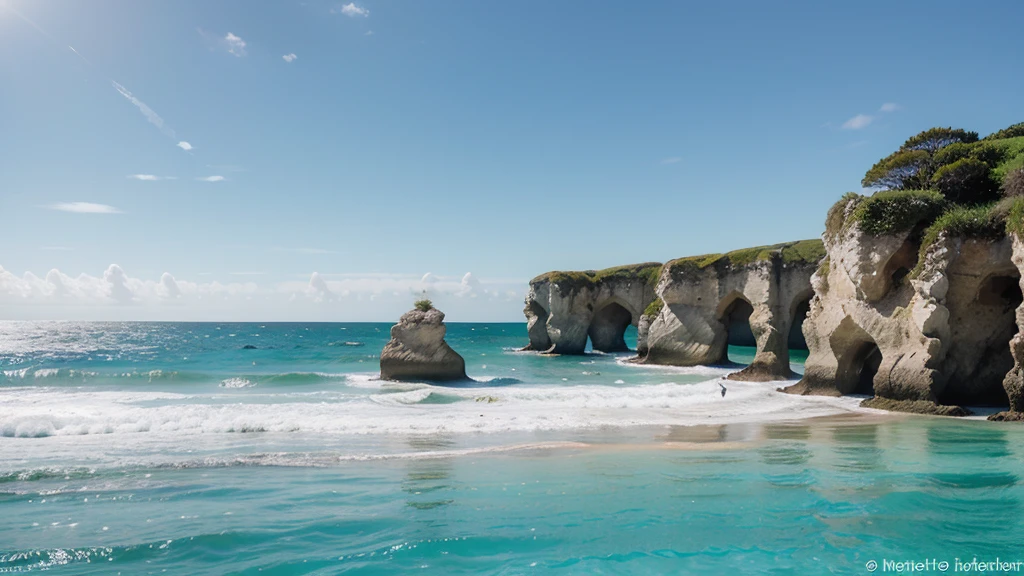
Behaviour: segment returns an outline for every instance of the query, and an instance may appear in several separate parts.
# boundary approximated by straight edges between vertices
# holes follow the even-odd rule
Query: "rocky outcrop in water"
[[[381,378],[386,380],[415,381],[444,381],[467,380],[464,359],[448,345],[444,339],[446,332],[444,321],[444,313],[431,306],[428,310],[415,309],[403,314],[398,323],[391,327],[391,338],[382,351],[380,357]]]
[[[825,238],[827,261],[812,278],[815,294],[804,330],[810,350],[803,379],[786,391],[832,395],[860,393],[888,400],[932,404],[938,413],[960,414],[942,407],[964,404],[1001,405],[1009,402],[1015,410],[1021,409],[1020,388],[1023,344],[1018,333],[1018,308],[1022,302],[1019,267],[1024,251],[995,224],[987,234],[965,234],[931,225],[927,196],[848,198],[832,209]],[[901,214],[899,220],[872,219],[872,214]],[[885,203],[874,210],[871,203]]]
[[[594,350],[609,352],[628,351],[623,335],[627,327],[638,323],[645,309],[655,298],[654,289],[661,263],[646,263],[597,271],[571,272],[552,272],[539,276],[531,281],[524,312],[527,318],[529,343],[525,349],[560,354],[583,354],[589,338]]]
[[[754,360],[745,368],[728,377],[737,380],[766,381],[791,377],[789,349],[803,347],[803,338],[800,327],[812,295],[810,278],[824,252],[820,241],[811,240],[747,249],[729,253],[683,258],[668,262],[662,269],[656,291],[658,299],[641,321],[639,327],[638,362],[682,366],[720,364],[728,361],[728,344],[755,348]]]

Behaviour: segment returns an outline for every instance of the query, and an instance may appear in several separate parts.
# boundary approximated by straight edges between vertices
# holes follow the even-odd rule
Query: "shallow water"
[[[716,380],[734,367],[680,369],[623,365],[621,356],[546,357],[514,351],[525,342],[525,328],[519,324],[449,325],[449,342],[464,355],[475,383],[449,387],[375,381],[376,356],[387,338],[387,324],[152,324],[0,323],[0,572],[49,568],[69,574],[196,574],[468,573],[864,573],[869,560],[1023,560],[1021,516],[1024,429],[981,421],[882,416],[857,407],[857,398],[801,398],[774,392],[778,384],[730,383],[723,399]],[[729,357],[740,362],[750,351],[732,349]]]

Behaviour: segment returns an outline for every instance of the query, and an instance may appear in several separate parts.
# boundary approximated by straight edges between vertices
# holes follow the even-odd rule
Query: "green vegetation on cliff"
[[[1024,197],[1014,197],[981,206],[952,206],[941,215],[924,231],[919,252],[918,262],[911,277],[918,277],[923,269],[927,252],[942,236],[970,239],[997,241],[1012,233],[1020,236],[1024,235]]]
[[[825,250],[822,241],[817,239],[812,239],[741,249],[725,253],[709,254],[675,259],[666,264],[673,275],[698,272],[713,266],[730,267],[739,267],[762,261],[768,261],[777,256],[786,264],[818,263],[825,255]]]
[[[1012,202],[998,202],[1001,188],[1005,196],[1016,196],[1018,171],[1024,167],[1024,123],[1012,125],[979,141],[976,133],[954,128],[932,128],[910,138],[894,153],[875,164],[865,175],[863,186],[883,189],[870,196],[848,193],[830,209],[826,221],[826,235],[833,238],[857,223],[862,233],[878,236],[928,228],[923,239],[926,248],[944,232],[964,237],[988,238],[999,237],[1011,227]]]
[[[665,303],[660,297],[656,297],[646,308],[643,313],[643,316],[652,317],[652,318],[658,315],[664,307]]]
[[[620,266],[599,270],[577,271],[552,271],[538,276],[531,280],[531,284],[547,282],[557,285],[562,293],[566,293],[585,288],[592,288],[606,281],[615,281],[638,280],[652,287],[657,284],[663,264],[654,262]]]
[[[928,224],[936,219],[944,210],[947,201],[938,192],[925,190],[886,190],[868,197],[848,193],[830,209],[826,223],[826,234],[834,237],[854,224],[859,222],[861,231],[874,236],[897,233],[909,230],[920,224]],[[851,210],[848,217],[843,217]],[[852,208],[848,205],[855,202]]]

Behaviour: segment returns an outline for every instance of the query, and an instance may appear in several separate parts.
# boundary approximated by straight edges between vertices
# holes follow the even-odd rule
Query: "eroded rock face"
[[[931,403],[935,405],[999,405],[1007,402],[1007,390],[1019,385],[1012,371],[1021,364],[1011,352],[1011,338],[1016,343],[1018,308],[1021,304],[1020,273],[1013,257],[1015,247],[1008,238],[998,240],[957,238],[942,234],[925,252],[919,263],[920,230],[877,236],[865,235],[856,224],[825,240],[828,262],[811,278],[816,292],[804,330],[809,350],[803,380],[786,390],[793,393],[838,394],[861,393],[888,400]],[[939,410],[935,413],[953,413],[957,411]]]
[[[443,381],[466,380],[465,360],[445,342],[446,327],[443,321],[445,316],[441,311],[432,308],[427,311],[413,310],[403,314],[398,323],[391,328],[391,338],[382,351],[380,356],[381,378],[386,380],[423,381]]]
[[[641,343],[638,347],[639,362],[683,366],[717,364],[727,361],[727,345],[731,343],[756,347],[755,359],[748,367],[728,377],[735,380],[768,381],[791,377],[789,354],[791,325],[802,321],[796,312],[804,310],[812,294],[810,279],[818,261],[784,261],[781,248],[776,248],[749,262],[738,263],[727,257],[709,263],[690,258],[669,262],[664,266],[656,291],[663,304],[656,316],[642,320]]]
[[[1024,333],[1024,306],[1018,306],[1015,312],[1015,322],[1019,329],[1010,342],[1010,349],[1014,364],[1004,378],[1003,386],[1008,398],[1011,413],[1002,415],[1004,420],[1024,420]],[[1013,235],[1012,244],[1012,261],[1020,273],[1024,276],[1024,242]]]
[[[661,265],[656,262],[628,267],[611,273],[607,271],[595,272],[549,273],[531,280],[524,313],[527,319],[530,342],[526,349],[561,354],[584,354],[589,337],[594,350],[605,352],[628,351],[623,335],[627,327],[638,323],[644,310],[655,298],[654,285],[650,280]]]

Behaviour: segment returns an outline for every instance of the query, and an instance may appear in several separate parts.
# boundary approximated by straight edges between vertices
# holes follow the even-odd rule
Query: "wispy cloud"
[[[178,178],[171,176],[160,176],[149,174],[134,174],[126,176],[127,178],[142,181],[150,181],[171,180],[175,180]]]
[[[349,17],[368,17],[370,12],[367,8],[358,5],[353,2],[342,6],[338,9],[333,9],[332,12],[340,13]]]
[[[229,272],[230,275],[237,276],[260,276],[268,274],[264,271],[242,271],[238,272]]]
[[[847,130],[860,130],[872,124],[878,117],[867,114],[858,114],[842,123],[841,128]],[[900,105],[892,102],[882,103],[879,109],[879,113],[893,113],[903,108]],[[826,123],[824,127],[831,127],[831,123]]]
[[[246,55],[246,42],[241,38],[230,32],[228,32],[223,41],[229,53],[237,57],[242,57]]]
[[[42,246],[39,250],[50,251],[72,251],[76,249],[73,247],[61,246]]]
[[[186,151],[190,151],[194,148],[193,147],[189,142],[185,141],[181,141],[176,145],[180,148]]]
[[[224,181],[225,177],[218,175],[210,175],[212,176],[200,177],[196,178],[196,180],[207,182],[217,182]]]
[[[166,135],[172,138],[176,137],[174,131],[167,126],[162,118],[153,110],[143,102],[136,97],[123,86],[115,81],[111,81],[114,88],[123,96],[139,109],[149,122],[154,125]]]
[[[373,30],[369,30],[363,34],[366,36],[370,36],[374,35],[374,31]]]
[[[664,165],[676,164],[682,161],[682,157],[670,157],[663,159],[660,163]]]
[[[872,116],[864,114],[859,114],[842,123],[842,129],[853,130],[859,130],[864,128],[871,124],[874,119]]]
[[[53,210],[76,213],[103,214],[117,214],[122,213],[122,211],[110,205],[86,202],[58,202],[44,207]]]
[[[290,53],[282,56],[283,60],[287,62],[287,63],[291,63],[297,59],[297,55],[293,53]]]

